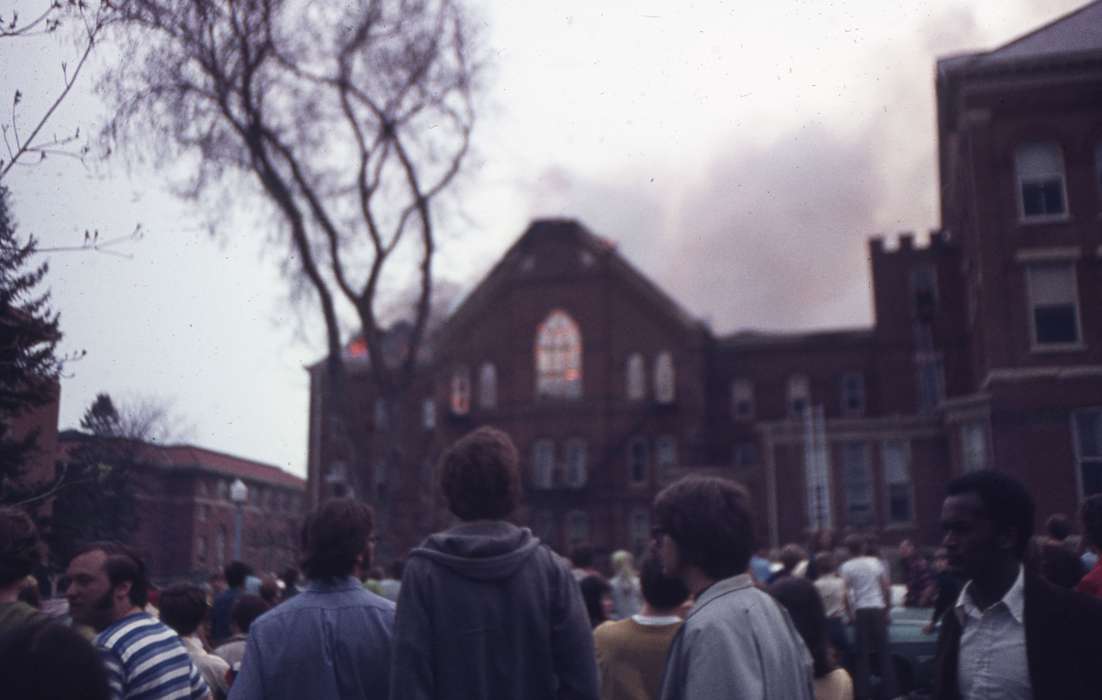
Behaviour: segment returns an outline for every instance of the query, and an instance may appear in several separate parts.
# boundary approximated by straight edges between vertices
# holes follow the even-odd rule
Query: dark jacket
[[[1102,661],[1102,602],[1051,585],[1036,575],[1027,572],[1025,577],[1024,608],[1026,651],[1033,697],[1039,700],[1097,700],[1102,697],[1102,676],[1099,672],[1099,665]],[[954,608],[944,616],[938,641],[936,658],[935,697],[939,700],[959,700],[960,696],[957,679],[960,641],[962,629]]]
[[[395,630],[390,694],[391,700],[553,698],[598,698],[598,683],[592,634],[584,604],[568,565],[526,530],[502,521],[467,523],[431,536],[411,553],[403,574]]]

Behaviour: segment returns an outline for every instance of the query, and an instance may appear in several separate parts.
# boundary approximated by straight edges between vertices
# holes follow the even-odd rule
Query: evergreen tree
[[[30,496],[43,485],[25,483],[26,470],[37,445],[37,432],[17,437],[13,432],[13,420],[53,400],[56,396],[60,362],[54,351],[61,336],[58,314],[50,309],[49,293],[40,290],[40,285],[48,271],[48,263],[33,265],[30,260],[35,252],[36,241],[32,236],[23,241],[18,237],[7,188],[0,184],[0,503],[18,502]]]
[[[108,394],[100,393],[82,416],[81,427],[86,433],[76,438],[76,446],[69,451],[59,470],[59,476],[66,484],[57,493],[48,525],[46,538],[54,561],[60,565],[66,563],[80,543],[96,540],[129,541],[138,524],[135,499],[134,467],[141,458],[143,443],[139,436],[128,435],[122,417]]]

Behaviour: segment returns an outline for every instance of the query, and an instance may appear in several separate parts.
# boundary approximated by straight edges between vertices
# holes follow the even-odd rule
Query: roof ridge
[[[1049,30],[1053,27],[1093,7],[1102,3],[1102,0],[1092,0],[1082,6],[1054,18],[1046,23],[1031,30],[1015,38],[988,51],[979,53],[982,56],[990,55],[1017,45],[1045,31]]]

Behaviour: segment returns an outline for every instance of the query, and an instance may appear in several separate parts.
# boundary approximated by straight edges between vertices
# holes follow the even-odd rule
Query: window
[[[941,353],[933,352],[921,352],[916,354],[915,360],[918,386],[919,412],[925,415],[934,413],[938,408],[944,395],[944,372],[943,359]]]
[[[583,511],[576,511],[568,512],[567,519],[568,536],[572,544],[589,540],[590,526],[588,514]]]
[[[1073,429],[1083,498],[1102,493],[1102,407],[1097,407],[1073,412]]]
[[[479,408],[485,410],[490,410],[496,408],[497,404],[497,380],[496,367],[491,363],[487,362],[482,364],[479,373]]]
[[[532,483],[534,488],[547,489],[553,487],[554,455],[554,443],[548,439],[541,439],[534,442],[532,458],[533,469],[532,474]]]
[[[937,283],[935,267],[927,262],[916,266],[910,270],[910,285],[912,297],[912,313],[917,320],[928,322],[932,320],[936,309],[937,299]]]
[[[539,510],[534,513],[531,527],[534,535],[545,543],[551,543],[554,536],[554,521],[553,512],[546,510]]]
[[[809,381],[806,375],[794,375],[788,378],[787,391],[787,400],[789,416],[793,418],[802,417],[807,411],[810,401],[810,388]]]
[[[1023,220],[1059,218],[1066,215],[1064,164],[1062,152],[1058,144],[1049,142],[1023,144],[1015,150],[1015,166],[1018,183],[1020,212]]]
[[[207,557],[207,547],[208,549],[207,538],[204,536],[199,536],[196,541],[196,561],[200,564],[205,564]]]
[[[631,545],[632,551],[640,555],[648,551],[651,537],[650,530],[650,511],[640,508],[632,511],[629,522],[629,538]]]
[[[1067,345],[1079,343],[1080,338],[1076,274],[1072,263],[1042,263],[1028,265],[1027,270],[1027,285],[1031,309],[1031,320],[1033,343],[1038,346],[1049,345]]]
[[[572,438],[566,442],[565,448],[566,456],[566,483],[568,487],[577,488],[584,486],[587,480],[586,449],[586,442],[579,438]]]
[[[374,422],[376,430],[381,432],[388,430],[388,415],[386,401],[381,398],[377,398],[374,403]]]
[[[425,398],[422,404],[422,424],[424,429],[430,431],[435,429],[436,423],[436,406],[433,398]]]
[[[216,533],[215,558],[215,566],[220,569],[225,566],[227,559],[226,544],[227,546],[227,532],[225,526],[220,525]]]
[[[842,464],[846,514],[846,524],[851,527],[859,528],[870,527],[873,523],[873,514],[872,483],[868,461],[868,452],[866,444],[862,442],[850,442],[842,445]]]
[[[198,506],[197,517],[197,522],[205,522],[208,518],[208,506],[205,504],[201,504]]]
[[[645,482],[647,479],[648,461],[649,463],[647,444],[645,439],[641,437],[633,437],[628,444],[628,453],[629,477],[631,482],[637,484]]]
[[[736,421],[744,421],[753,420],[755,412],[753,383],[749,380],[745,379],[735,379],[732,384],[732,413]]]
[[[663,350],[657,357],[655,364],[655,398],[658,403],[669,404],[673,402],[675,397],[675,376],[673,360],[671,353]]]
[[[750,442],[736,444],[734,447],[734,466],[739,467],[748,467],[757,466],[760,461],[759,452],[756,443]]]
[[[455,369],[452,376],[450,399],[452,412],[456,415],[465,415],[469,413],[470,407],[470,375],[467,367],[462,366]]]
[[[217,495],[219,499],[224,500],[229,500],[229,483],[224,480],[219,480],[217,484]]]
[[[849,372],[842,375],[841,380],[841,407],[843,415],[852,416],[859,416],[865,414],[865,388],[863,375],[858,372]]]
[[[628,358],[626,369],[626,392],[628,400],[637,401],[645,398],[645,377],[644,360],[641,354],[635,353]]]
[[[657,438],[655,448],[655,457],[659,478],[665,477],[672,468],[676,467],[677,463],[677,444],[675,438],[669,435],[664,435]]]
[[[554,310],[538,327],[536,345],[537,397],[544,398],[576,399],[582,397],[582,338],[578,327],[571,317],[561,310]]]
[[[977,420],[964,423],[960,426],[961,456],[962,471],[968,472],[987,468],[987,433],[986,422],[982,420]]]
[[[882,443],[882,456],[886,494],[887,518],[889,523],[909,523],[913,521],[913,509],[912,486],[910,475],[909,452],[907,443],[902,440],[891,440]]]

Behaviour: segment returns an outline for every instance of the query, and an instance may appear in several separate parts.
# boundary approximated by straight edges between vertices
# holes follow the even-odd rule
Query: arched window
[[[568,487],[579,488],[585,485],[587,479],[586,450],[586,442],[578,437],[567,440],[565,448],[566,464],[566,482]]]
[[[543,489],[550,489],[553,485],[554,457],[554,443],[549,439],[540,439],[533,442],[532,463],[532,484],[534,488]]]
[[[663,351],[657,357],[655,365],[655,398],[659,403],[668,404],[673,402],[675,397],[675,375],[672,354],[667,351]]]
[[[588,514],[583,511],[575,510],[567,514],[567,521],[568,537],[572,545],[581,542],[588,541],[590,534],[590,526]]]
[[[628,357],[626,369],[626,391],[628,399],[634,401],[641,400],[645,398],[646,389],[645,384],[645,377],[644,360],[642,355],[638,353],[634,353]]]
[[[808,409],[810,402],[810,386],[808,378],[806,375],[799,374],[790,376],[788,380],[787,393],[788,412],[790,417],[795,418],[802,417]]]
[[[467,367],[462,366],[455,369],[452,376],[451,385],[451,394],[450,399],[452,412],[457,415],[466,415],[470,409],[470,374]]]
[[[576,399],[582,397],[582,340],[579,328],[570,316],[561,310],[554,310],[538,327],[535,352],[536,356],[537,390],[537,398],[549,398]]]
[[[479,372],[479,407],[484,410],[488,410],[496,408],[497,404],[497,379],[496,368],[492,363],[486,362],[481,365]]]

